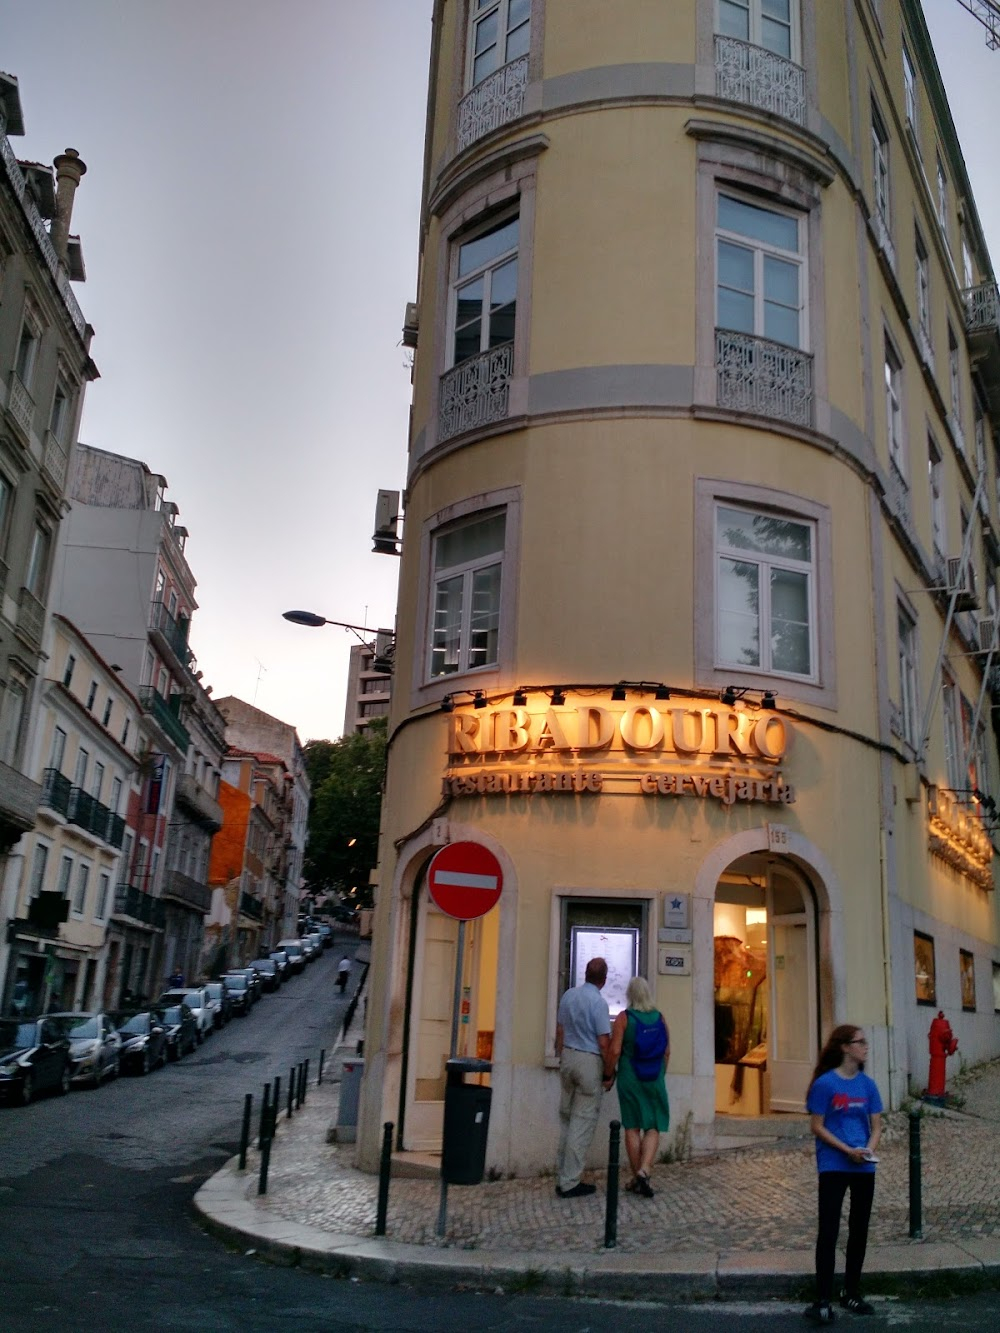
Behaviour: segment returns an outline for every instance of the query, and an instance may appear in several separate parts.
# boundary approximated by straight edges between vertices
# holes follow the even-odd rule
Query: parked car
[[[263,985],[260,974],[251,966],[230,969],[226,976],[244,975],[249,983],[251,1004],[255,1004],[260,998],[263,992]]]
[[[334,940],[334,934],[332,926],[328,923],[322,922],[318,928],[324,948],[329,948],[333,946]]]
[[[291,975],[291,971],[288,953],[284,949],[278,948],[270,952],[270,958],[275,961],[278,965],[282,981],[285,981]]]
[[[251,965],[260,975],[264,990],[271,991],[275,990],[281,985],[281,975],[277,963],[272,959],[266,958],[252,960]]]
[[[222,979],[229,996],[232,1012],[241,1016],[245,1016],[249,1013],[252,1003],[252,996],[250,979],[241,971],[240,973],[227,973]]]
[[[323,937],[319,930],[315,929],[307,933],[306,940],[313,945],[315,952],[314,957],[320,957],[323,951]]]
[[[121,1041],[110,1015],[98,1012],[83,1013],[65,1012],[49,1016],[61,1024],[70,1043],[71,1082],[85,1084],[95,1088],[106,1078],[116,1078],[120,1070]]]
[[[288,955],[290,968],[294,973],[303,971],[306,961],[305,949],[301,940],[296,938],[294,939],[283,939],[278,942],[277,948],[285,951]]]
[[[180,1001],[166,1004],[162,1010],[163,1022],[165,1030],[167,1055],[170,1060],[176,1061],[195,1049],[198,1043],[198,1025],[193,1013],[185,1001]]]
[[[232,1016],[233,1008],[230,992],[224,982],[220,981],[206,983],[205,989],[214,1005],[214,1016],[216,1029],[226,1025]]]
[[[198,1031],[197,1040],[199,1044],[214,1031],[214,1010],[204,987],[178,987],[165,992],[160,996],[159,1005],[166,1005],[184,1001],[195,1017]]]
[[[150,1009],[137,1012],[115,1014],[114,1018],[121,1041],[120,1060],[122,1070],[144,1075],[166,1063],[167,1057],[167,1034],[162,1012],[158,1009]]]
[[[32,1020],[0,1020],[0,1100],[23,1105],[29,1104],[38,1092],[53,1089],[64,1094],[69,1090],[71,1074],[69,1041],[62,1027],[46,1017]]]

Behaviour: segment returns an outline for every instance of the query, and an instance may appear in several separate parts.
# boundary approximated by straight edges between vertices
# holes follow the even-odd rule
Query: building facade
[[[68,148],[51,166],[19,161],[9,140],[25,133],[17,79],[0,72],[0,450],[0,886],[5,880],[4,860],[20,837],[33,828],[42,790],[28,775],[30,737],[38,683],[44,672],[43,647],[54,551],[65,507],[68,462],[77,434],[85,386],[98,374],[88,352],[93,330],[86,324],[71,285],[85,277],[79,238],[69,234],[74,194],[86,167],[76,151]]]
[[[671,1120],[710,1147],[719,1116],[799,1110],[823,1035],[841,1021],[866,1027],[873,1072],[891,1106],[926,1084],[928,1022],[944,1008],[969,1062],[1000,1054],[1000,935],[994,854],[998,784],[996,697],[1000,315],[997,286],[925,23],[916,0],[682,0],[615,6],[591,0],[437,0],[434,15],[417,301],[406,321],[416,347],[395,659],[359,1140],[359,1161],[376,1168],[381,1124],[393,1120],[402,1151],[439,1146],[459,926],[428,899],[427,864],[445,843],[477,842],[497,857],[504,887],[496,909],[466,927],[458,1052],[493,1059],[489,1166],[523,1174],[552,1165],[558,1125],[556,1003],[595,954],[608,958],[613,1013],[633,972],[647,975],[671,1027]]]
[[[269,754],[282,761],[285,767],[287,791],[282,819],[284,828],[282,851],[280,924],[279,937],[296,936],[303,877],[303,862],[308,836],[308,820],[311,792],[303,748],[295,727],[233,696],[225,696],[215,701],[226,722],[226,736],[230,746],[258,754]]]
[[[178,507],[165,497],[166,480],[141,461],[82,444],[74,454],[70,485],[71,507],[60,546],[54,601],[113,667],[139,700],[147,743],[141,763],[141,783],[128,818],[135,838],[125,844],[124,887],[159,901],[156,910],[141,896],[138,906],[154,911],[162,926],[144,991],[157,994],[166,978],[179,968],[186,976],[198,973],[204,944],[204,920],[211,906],[211,892],[203,876],[208,867],[205,843],[219,817],[217,797],[221,755],[221,727],[189,643],[191,619],[196,609],[196,582],[185,555],[188,532],[179,522]]]
[[[384,670],[376,669],[376,644],[357,643],[351,646],[350,650],[344,726],[345,735],[365,732],[373,718],[388,716],[391,697],[391,675]]]
[[[50,618],[45,648],[50,673],[41,685],[28,773],[42,790],[34,829],[22,837],[9,859],[7,890],[13,907],[8,927],[9,957],[1,970],[4,1014],[100,1006],[111,980],[108,970],[109,927],[118,910],[117,892],[126,826],[124,814],[138,773],[141,742],[139,702],[68,620],[56,614]]]

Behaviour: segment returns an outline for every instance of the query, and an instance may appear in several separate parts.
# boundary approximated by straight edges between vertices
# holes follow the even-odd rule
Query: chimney
[[[50,236],[53,246],[62,264],[68,268],[67,240],[69,236],[75,192],[87,168],[76,149],[68,148],[54,159],[56,174],[56,216],[51,225]]]

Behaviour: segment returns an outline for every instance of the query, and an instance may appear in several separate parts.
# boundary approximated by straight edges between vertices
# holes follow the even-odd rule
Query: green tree
[[[382,789],[385,769],[386,719],[375,719],[364,733],[349,735],[335,741],[321,740],[309,741],[303,749],[312,790],[308,827],[308,843],[304,860],[304,877],[307,889],[320,900],[327,894],[345,894],[353,905],[370,906],[372,899],[368,872],[376,865]]]

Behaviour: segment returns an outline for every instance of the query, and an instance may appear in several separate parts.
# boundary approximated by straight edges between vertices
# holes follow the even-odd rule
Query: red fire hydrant
[[[953,1035],[950,1024],[944,1016],[943,1011],[939,1011],[937,1017],[932,1021],[929,1031],[929,1043],[930,1057],[928,1086],[923,1095],[928,1098],[945,1098],[945,1063],[947,1057],[954,1054],[958,1048],[958,1040]]]

